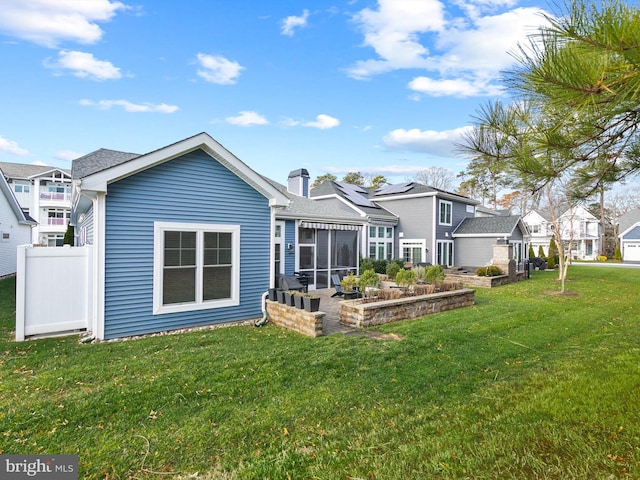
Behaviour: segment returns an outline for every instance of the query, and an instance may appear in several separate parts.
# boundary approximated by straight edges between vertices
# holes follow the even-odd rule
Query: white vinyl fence
[[[90,324],[93,274],[92,269],[92,246],[74,247],[35,247],[28,245],[18,246],[16,284],[16,341],[23,341],[27,336],[60,334],[88,328]]]

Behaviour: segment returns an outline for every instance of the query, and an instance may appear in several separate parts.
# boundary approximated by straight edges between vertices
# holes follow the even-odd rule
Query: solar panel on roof
[[[367,192],[364,188],[354,185],[341,182],[336,182],[347,200],[359,206],[372,207],[377,207],[371,201],[362,194]]]
[[[404,193],[412,188],[412,182],[406,182],[404,183],[388,185],[376,191],[376,195],[384,195],[398,193]]]

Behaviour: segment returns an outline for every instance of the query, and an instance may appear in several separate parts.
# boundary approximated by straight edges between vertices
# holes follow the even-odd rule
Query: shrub
[[[598,260],[602,262],[606,262],[607,261],[607,257],[608,256],[600,254],[602,255],[599,255]]]
[[[493,265],[490,265],[485,267],[481,267],[476,270],[476,275],[481,276],[490,276],[488,277],[502,275],[503,271],[497,266]]]
[[[74,246],[74,226],[73,226],[69,224],[68,225],[63,238],[63,244],[65,245],[69,245]]]
[[[374,269],[374,262],[372,259],[368,258],[361,258],[360,260],[359,269],[360,273],[370,269]]]
[[[393,262],[389,262],[387,265],[386,271],[386,275],[391,279],[395,279],[395,278],[397,274],[401,269],[401,268],[397,263]]]
[[[434,284],[440,281],[444,280],[445,276],[443,269],[441,265],[433,265],[425,268],[425,273],[424,278],[425,282]]]
[[[614,255],[614,259],[618,261],[622,260],[622,256],[620,246],[616,247]]]
[[[385,274],[386,272],[387,264],[388,264],[387,260],[381,259],[383,260],[373,260],[373,268],[375,272],[376,273]]]
[[[540,245],[538,249],[538,255],[536,255],[540,258],[546,258],[542,245]]]
[[[349,292],[353,291],[353,289],[357,284],[357,280],[354,274],[351,272],[341,280],[341,285],[344,290],[344,291]]]
[[[533,258],[535,257],[535,253],[532,245],[530,244],[529,243],[528,258]]]
[[[412,270],[405,270],[403,269],[398,272],[395,280],[397,285],[402,286],[410,286],[416,283],[417,279],[415,272]]]
[[[380,284],[380,280],[377,274],[373,269],[369,269],[361,274],[358,280],[358,286],[361,292],[367,294],[368,289],[373,288],[378,288]]]
[[[558,251],[555,239],[555,235],[552,235],[550,240],[548,256],[547,263],[547,268],[551,269],[555,268],[558,261],[557,258],[559,252]]]

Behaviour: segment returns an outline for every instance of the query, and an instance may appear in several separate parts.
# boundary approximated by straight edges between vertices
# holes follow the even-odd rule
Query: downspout
[[[261,298],[262,298],[261,302],[263,315],[261,319],[255,322],[254,325],[256,327],[260,327],[265,325],[268,321],[268,315],[266,309],[266,299],[268,295],[268,292],[264,292]]]

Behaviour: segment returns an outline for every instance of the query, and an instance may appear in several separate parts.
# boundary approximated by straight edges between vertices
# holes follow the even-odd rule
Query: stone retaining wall
[[[508,275],[501,275],[490,277],[485,277],[474,275],[465,275],[447,274],[445,279],[458,281],[466,286],[490,288],[505,285],[513,282],[514,281],[520,281],[526,279],[526,272],[517,272],[515,275],[515,279],[513,279]]]
[[[314,338],[323,334],[323,320],[326,314],[320,311],[314,312],[307,312],[305,310],[268,300],[266,300],[266,308],[269,320],[276,325],[289,329],[310,337]]]
[[[463,289],[439,293],[366,303],[362,303],[357,300],[349,300],[340,302],[339,307],[340,322],[345,325],[358,328],[383,324],[391,322],[417,318],[431,314],[473,305],[475,301],[474,297],[475,291],[471,289]]]

